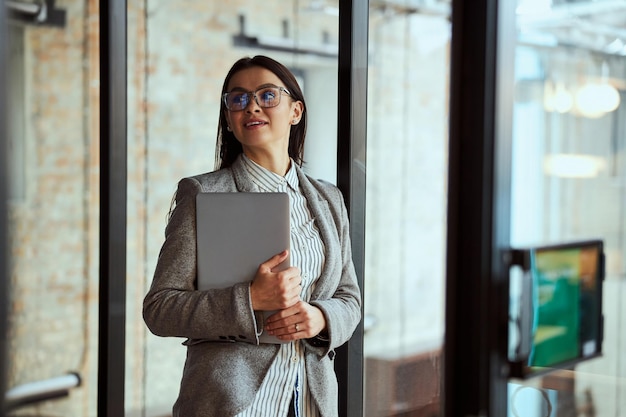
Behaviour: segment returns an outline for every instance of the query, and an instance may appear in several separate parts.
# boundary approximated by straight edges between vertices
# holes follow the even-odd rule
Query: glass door
[[[477,2],[465,9],[461,1],[453,3],[452,24],[450,171],[449,216],[445,396],[446,415],[543,416],[611,416],[624,414],[624,364],[623,358],[625,318],[621,300],[625,292],[624,161],[624,1],[561,1]],[[511,378],[508,358],[509,322],[509,297],[518,295],[517,277],[510,275],[511,247],[537,247],[597,239],[602,240],[606,257],[602,299],[603,329],[602,355],[561,369],[544,369],[545,373],[524,379]],[[537,298],[546,304],[556,299],[556,286],[544,285]],[[583,312],[583,304],[568,304],[569,311]],[[536,343],[543,334],[531,334]]]
[[[515,247],[535,246],[595,239],[603,240],[605,255],[605,279],[603,284],[602,313],[604,317],[602,352],[600,357],[525,380],[511,379],[508,385],[508,416],[616,416],[626,413],[626,363],[624,357],[626,326],[626,312],[622,301],[626,293],[626,103],[626,1],[518,1],[516,13],[516,39],[508,45],[515,50],[515,90],[512,119],[511,245]],[[558,285],[551,281],[542,286],[539,296],[541,308],[555,304],[559,298]],[[570,315],[577,311],[584,317],[584,304],[571,306]],[[534,336],[536,344],[546,334],[537,332]]]

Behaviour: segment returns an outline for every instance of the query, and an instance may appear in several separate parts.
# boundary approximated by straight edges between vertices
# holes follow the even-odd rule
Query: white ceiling
[[[549,46],[570,46],[608,54],[626,56],[626,0],[596,0],[569,2],[555,5],[549,4],[545,7],[537,7],[541,12],[533,13],[532,8],[524,9],[521,4],[518,10],[518,18],[520,33],[524,40]],[[537,4],[537,0],[528,0]]]

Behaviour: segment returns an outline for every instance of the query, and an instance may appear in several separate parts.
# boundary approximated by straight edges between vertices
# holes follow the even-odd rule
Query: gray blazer
[[[258,192],[256,185],[250,179],[239,158],[231,167],[210,173],[182,179],[178,185],[176,204],[165,231],[165,240],[159,256],[152,285],[144,300],[143,315],[148,328],[158,336],[186,337],[187,354],[179,395],[173,410],[175,417],[218,417],[233,416],[245,409],[251,402],[279,349],[278,345],[259,344],[255,329],[255,316],[251,306],[249,284],[241,284],[225,289],[202,291],[196,291],[196,253],[195,196],[201,192]],[[309,302],[322,310],[327,322],[329,342],[325,347],[305,339],[305,359],[311,395],[318,406],[322,417],[338,417],[338,388],[333,363],[334,349],[343,344],[350,338],[361,318],[361,299],[351,255],[348,218],[341,193],[335,186],[309,178],[296,166],[300,185],[325,246],[325,265]],[[224,337],[236,340],[224,342]]]

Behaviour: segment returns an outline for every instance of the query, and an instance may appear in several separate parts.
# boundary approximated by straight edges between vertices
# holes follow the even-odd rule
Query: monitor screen
[[[521,341],[526,340],[526,348],[521,356],[517,358],[520,366],[516,376],[527,376],[555,369],[562,369],[573,365],[578,362],[600,355],[603,335],[602,298],[603,264],[603,246],[601,241],[586,241],[552,246],[527,249],[524,258],[525,279],[530,280],[526,288],[531,293],[522,298],[528,301],[519,303],[521,322],[526,324],[519,329]]]

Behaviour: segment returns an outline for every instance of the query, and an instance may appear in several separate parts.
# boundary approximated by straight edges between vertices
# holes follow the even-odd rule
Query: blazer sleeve
[[[361,294],[352,258],[349,222],[347,212],[341,192],[334,186],[326,185],[328,200],[332,214],[331,222],[335,227],[340,247],[340,260],[332,273],[339,281],[329,297],[323,296],[310,302],[321,309],[327,321],[327,335],[323,339],[315,338],[308,340],[310,346],[322,356],[327,354],[349,340],[361,319]]]
[[[262,327],[257,323],[250,298],[249,283],[238,284],[230,288],[201,291],[197,290],[196,205],[196,195],[202,191],[202,187],[196,178],[185,178],[179,182],[175,198],[175,205],[165,230],[165,239],[159,255],[152,283],[143,303],[143,318],[150,331],[159,336],[170,336],[212,341],[236,341],[258,344],[258,328]],[[187,344],[195,342],[191,339]]]

